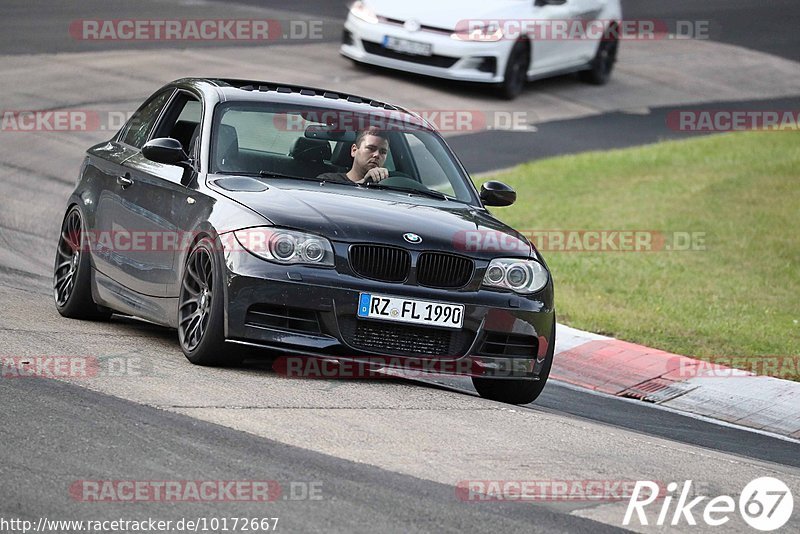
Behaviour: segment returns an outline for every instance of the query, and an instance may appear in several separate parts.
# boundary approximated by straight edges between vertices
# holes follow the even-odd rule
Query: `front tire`
[[[521,94],[525,87],[527,80],[527,73],[530,63],[530,52],[528,44],[523,41],[518,41],[511,50],[504,74],[504,79],[499,89],[499,93],[501,97],[508,100],[512,100]]]
[[[178,321],[178,332],[180,345],[186,357],[191,363],[208,366],[235,365],[241,363],[241,356],[230,348],[226,350],[224,334],[224,292],[222,286],[224,279],[222,263],[211,238],[203,238],[194,246],[187,259],[183,275],[179,300]]]
[[[106,320],[110,318],[112,311],[100,307],[94,302],[91,291],[91,264],[88,251],[89,246],[84,229],[84,223],[82,215],[78,207],[74,206],[67,211],[63,220],[55,259],[53,283],[55,304],[58,311],[62,316],[75,319]]]
[[[555,321],[554,323],[544,366],[539,375],[539,380],[505,379],[478,377],[472,377],[473,385],[481,397],[491,400],[518,405],[528,404],[534,401],[539,397],[547,382],[553,361],[555,342]]]

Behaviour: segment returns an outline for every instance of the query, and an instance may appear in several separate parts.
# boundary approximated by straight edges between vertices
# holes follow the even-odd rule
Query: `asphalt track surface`
[[[197,420],[129,402],[56,381],[44,380],[4,380],[0,385],[0,403],[13,408],[13,417],[3,414],[4,441],[3,482],[0,492],[0,518],[12,516],[37,522],[39,518],[81,519],[88,505],[63,490],[67,480],[219,480],[276,481],[283,490],[273,501],[204,503],[201,508],[196,503],[152,502],[146,507],[149,517],[176,522],[182,518],[279,518],[279,530],[290,532],[332,531],[413,532],[464,532],[480,528],[500,531],[527,531],[533,524],[541,532],[617,532],[622,530],[560,513],[541,506],[500,503],[484,508],[457,500],[453,486],[434,483],[353,462],[347,462]],[[92,520],[144,519],[131,511],[131,503],[123,502],[92,503]],[[305,484],[320,500],[303,499]]]
[[[456,152],[467,169],[472,173],[483,173],[514,166],[525,161],[585,152],[617,149],[669,140],[679,140],[710,134],[701,132],[685,132],[664,128],[668,115],[676,111],[676,106],[661,106],[647,109],[646,113],[614,112],[588,117],[547,122],[537,125],[535,132],[487,131],[449,137],[447,142]],[[712,109],[747,111],[800,110],[800,97],[772,99],[739,101],[719,101],[712,104],[683,105],[679,108],[681,112],[701,112]],[[477,147],[491,147],[491,158],[482,150]]]
[[[319,501],[278,501],[267,506],[268,517],[280,517],[285,531],[464,531],[475,528],[525,532],[605,532],[622,523],[619,505],[566,507],[558,504],[464,503],[455,498],[454,483],[465,478],[547,479],[630,478],[705,480],[717,493],[730,492],[756,476],[773,475],[800,489],[800,447],[798,443],[659,410],[645,404],[596,395],[551,382],[537,404],[513,410],[478,398],[463,380],[293,381],[280,378],[256,360],[241,369],[210,370],[193,367],[180,354],[174,332],[120,318],[98,325],[60,319],[53,309],[48,272],[64,199],[74,183],[73,157],[91,143],[79,136],[48,140],[39,154],[25,138],[4,137],[0,153],[0,304],[0,355],[95,354],[102,358],[123,352],[145,359],[149,370],[144,377],[68,383],[42,379],[0,379],[3,456],[0,462],[0,517],[77,519],[263,516],[265,508],[249,503],[85,503],[69,498],[68,487],[76,480],[232,480],[321,481],[325,498]],[[664,137],[662,110],[652,106],[647,114],[619,113],[539,124],[535,133],[489,132],[449,139],[463,156],[479,146],[510,146],[509,155],[522,153],[512,144],[529,135],[541,140],[541,152],[523,152],[525,158],[623,146]],[[63,38],[64,20],[120,14],[122,2],[47,3],[48,11],[30,12],[28,2],[4,2],[0,9],[0,52],[6,55],[86,50],[84,45]],[[758,13],[753,2],[706,3],[706,11],[690,2],[671,3],[698,18],[715,14],[727,29],[761,14],[763,22],[745,40],[757,47],[776,46],[791,60],[797,36],[786,30],[788,3]],[[336,2],[271,2],[276,9],[337,18]],[[736,105],[797,109],[797,98],[740,102]],[[659,2],[636,2],[640,17],[666,16]],[[165,16],[199,3],[162,3],[147,16]],[[26,101],[24,89],[2,108],[20,109]],[[67,171],[46,158],[71,154]],[[500,153],[492,169],[518,162]],[[730,531],[744,531],[740,521]],[[131,8],[127,16],[144,16]]]

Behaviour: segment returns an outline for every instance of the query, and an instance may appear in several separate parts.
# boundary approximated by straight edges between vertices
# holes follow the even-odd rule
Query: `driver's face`
[[[373,135],[366,135],[362,141],[360,146],[353,145],[351,149],[351,154],[354,159],[354,166],[361,169],[364,174],[371,169],[377,167],[383,167],[388,154],[389,142],[384,138]]]

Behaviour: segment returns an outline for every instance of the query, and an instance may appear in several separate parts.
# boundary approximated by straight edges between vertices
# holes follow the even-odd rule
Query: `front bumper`
[[[537,379],[548,358],[552,358],[554,338],[554,316],[551,282],[533,297],[525,298],[512,293],[486,290],[443,290],[399,283],[395,284],[368,280],[349,273],[337,263],[337,269],[277,265],[258,258],[244,251],[226,252],[226,302],[225,333],[228,340],[272,349],[282,355],[295,357],[314,356],[346,361],[369,362],[378,366],[473,376]],[[458,330],[356,318],[360,292],[432,301],[463,304],[465,308],[463,328]],[[483,276],[479,264],[475,276]]]
[[[506,64],[513,42],[505,40],[493,43],[487,42],[467,42],[455,40],[442,33],[427,31],[410,32],[398,25],[383,23],[371,24],[349,16],[344,27],[345,36],[340,51],[342,55],[360,62],[387,68],[424,75],[461,81],[485,83],[502,83]],[[382,43],[386,36],[428,43],[432,44],[433,58],[403,54],[390,53],[383,48]]]

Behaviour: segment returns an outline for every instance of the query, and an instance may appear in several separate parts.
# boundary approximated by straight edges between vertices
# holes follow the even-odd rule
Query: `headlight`
[[[282,264],[302,264],[326,266],[330,267],[334,266],[334,256],[332,247],[329,241],[322,237],[284,229],[274,228],[251,228],[234,232],[237,240],[244,249],[266,260]]]
[[[495,24],[474,27],[470,25],[466,27],[457,27],[455,33],[451,34],[451,38],[461,41],[494,42],[500,41],[503,37],[503,32],[499,25]]]
[[[532,294],[542,289],[548,282],[549,274],[542,264],[536,261],[508,258],[500,258],[491,261],[486,271],[483,281],[483,286],[507,289],[523,294]]]
[[[368,7],[362,1],[358,0],[353,3],[350,8],[350,13],[354,15],[357,18],[363,21],[368,23],[375,24],[379,22],[377,15]]]

